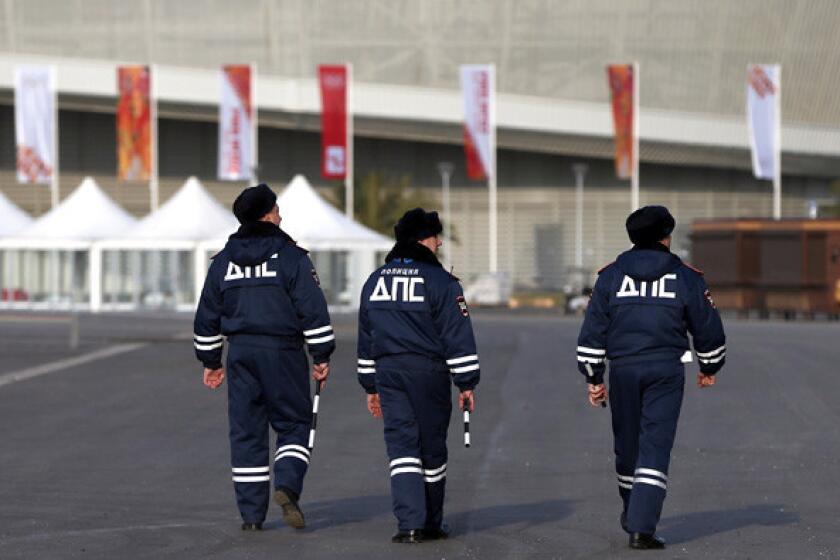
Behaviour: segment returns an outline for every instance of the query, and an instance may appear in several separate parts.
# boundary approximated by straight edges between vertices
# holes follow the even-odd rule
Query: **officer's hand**
[[[462,391],[459,395],[459,408],[464,411],[465,403],[467,406],[467,410],[473,413],[475,406],[474,390],[468,390],[466,391]]]
[[[326,380],[330,372],[329,363],[325,362],[326,363],[313,364],[312,376],[315,381],[320,381],[320,385],[321,389],[324,389],[326,385]]]
[[[598,407],[607,401],[607,393],[605,384],[602,383],[597,385],[587,384],[588,388],[588,397],[590,404],[594,407]]]
[[[369,411],[374,417],[378,418],[382,418],[381,405],[379,395],[375,393],[376,394],[367,394],[367,407]]]
[[[710,387],[716,384],[716,375],[705,375],[702,373],[698,373],[697,380],[697,386],[701,388]]]
[[[206,386],[212,389],[216,389],[221,385],[223,381],[225,376],[225,372],[224,368],[215,369],[204,368],[203,381]]]

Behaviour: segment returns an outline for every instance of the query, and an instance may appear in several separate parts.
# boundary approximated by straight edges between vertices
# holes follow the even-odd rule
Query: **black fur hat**
[[[421,208],[416,208],[406,212],[400,219],[394,228],[395,237],[397,242],[417,241],[440,234],[444,229],[437,212],[427,212]]]
[[[257,186],[246,188],[242,192],[236,199],[233,204],[233,213],[241,224],[252,223],[258,221],[272,210],[276,203],[277,196],[266,184],[262,183]]]
[[[635,245],[647,245],[661,241],[670,235],[675,227],[675,220],[666,207],[662,206],[652,205],[643,207],[630,214],[626,221],[626,228],[631,242]]]

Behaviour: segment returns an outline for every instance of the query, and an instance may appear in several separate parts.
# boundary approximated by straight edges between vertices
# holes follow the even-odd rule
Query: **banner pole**
[[[639,162],[640,158],[639,149],[639,105],[639,84],[640,80],[639,71],[639,63],[634,61],[633,66],[633,167],[631,181],[631,213],[640,207],[639,178]]]
[[[490,273],[498,273],[498,234],[497,211],[497,163],[496,130],[496,91],[495,66],[489,66],[489,91],[490,97],[489,101],[490,139],[490,156],[491,162],[488,180],[489,200],[489,223]]]
[[[50,81],[52,82],[53,112],[52,118],[53,120],[53,131],[52,140],[53,160],[54,162],[50,185],[51,195],[51,207],[54,208],[58,206],[59,202],[59,141],[58,137],[59,133],[58,122],[58,88],[56,67],[54,65],[50,67]]]
[[[251,143],[252,149],[250,167],[251,165],[251,171],[250,175],[252,184],[259,183],[259,167],[260,163],[258,147],[258,130],[259,122],[257,100],[257,63],[251,63],[250,104],[252,113],[250,116],[252,120]]]
[[[346,214],[350,219],[354,219],[354,170],[353,121],[353,106],[352,102],[353,98],[353,69],[352,64],[345,64],[347,81],[346,88],[346,132],[347,136],[346,145],[345,185],[346,191],[345,197],[346,203]]]
[[[780,220],[782,216],[781,207],[781,168],[782,164],[781,153],[781,78],[782,65],[778,65],[776,84],[775,106],[776,120],[774,133],[775,137],[775,151],[776,165],[774,166],[773,189],[773,216],[775,220]]]
[[[158,160],[158,132],[157,113],[158,109],[157,104],[157,75],[155,65],[150,65],[149,68],[151,86],[150,84],[151,134],[150,145],[151,157],[150,194],[150,211],[154,212],[158,208],[159,202]]]

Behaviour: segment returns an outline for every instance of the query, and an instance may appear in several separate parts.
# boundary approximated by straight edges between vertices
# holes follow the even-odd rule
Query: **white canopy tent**
[[[0,238],[16,234],[31,224],[33,220],[28,214],[19,208],[12,202],[0,191]]]
[[[15,205],[0,191],[0,238],[16,234],[31,224],[33,220],[30,216]],[[13,278],[19,267],[15,266],[16,255],[8,251],[2,251],[0,258],[0,301],[5,302],[14,301],[23,294],[20,290],[8,287],[19,283]]]
[[[390,239],[353,220],[322,198],[302,175],[296,175],[278,198],[277,203],[281,213],[283,229],[309,250],[332,249],[354,250],[365,247],[377,250],[388,250],[394,244]]]
[[[103,298],[98,302],[104,309],[147,307],[169,307],[177,309],[194,309],[207,269],[206,251],[198,247],[202,243],[223,233],[225,238],[237,229],[238,223],[231,213],[209,194],[197,178],[191,176],[178,191],[156,211],[141,220],[121,237],[102,241],[95,245],[103,252],[105,263],[103,270]]]
[[[394,243],[390,239],[349,218],[320,196],[303,175],[296,175],[279,196],[277,202],[282,219],[281,226],[300,246],[309,250],[322,282],[322,287],[331,305],[350,308],[358,307],[361,288],[368,276],[376,267],[377,254],[388,251]],[[202,245],[208,250],[217,250],[224,245],[225,238],[217,238]]]
[[[322,198],[302,175],[296,175],[279,197],[277,203],[283,220],[282,226],[299,244],[312,252],[312,259],[323,282],[323,287],[330,303],[357,308],[362,287],[369,274],[376,268],[376,253],[388,251],[394,243],[390,239],[353,220]]]
[[[56,207],[16,233],[0,238],[0,250],[14,255],[12,262],[20,265],[11,275],[18,278],[19,284],[7,288],[19,290],[23,295],[22,300],[7,304],[15,307],[62,308],[93,307],[95,295],[99,290],[98,286],[100,255],[93,247],[95,241],[120,235],[134,226],[136,220],[106,195],[91,177],[86,177],[77,189]]]

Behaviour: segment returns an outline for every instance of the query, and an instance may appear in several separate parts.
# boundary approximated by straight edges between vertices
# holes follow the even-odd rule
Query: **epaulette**
[[[610,266],[615,263],[614,262],[614,261],[607,264],[598,270],[597,273],[599,275]]]
[[[288,247],[293,250],[296,254],[301,255],[309,255],[310,251],[300,246],[293,240],[288,240],[286,244],[279,249],[281,250],[286,247]]]
[[[701,270],[686,262],[683,263],[690,269],[702,276],[704,275],[704,272]]]

